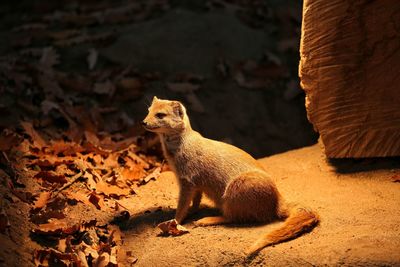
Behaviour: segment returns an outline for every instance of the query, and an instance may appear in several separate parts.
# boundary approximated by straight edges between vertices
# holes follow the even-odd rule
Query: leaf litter
[[[134,100],[142,96],[148,82],[158,78],[153,74],[137,72],[134,68],[103,64],[98,50],[102,43],[112,40],[115,36],[114,32],[106,31],[94,33],[85,28],[78,30],[70,25],[88,25],[101,24],[105,21],[112,21],[127,10],[120,8],[104,13],[99,10],[73,15],[66,13],[56,13],[14,28],[15,38],[12,43],[20,48],[18,52],[0,58],[0,82],[6,86],[0,87],[1,100],[0,105],[0,138],[1,196],[6,196],[0,203],[0,232],[12,238],[10,229],[19,227],[9,219],[10,207],[16,209],[23,203],[29,206],[26,216],[31,238],[37,245],[33,253],[33,263],[37,266],[121,266],[120,260],[125,256],[122,248],[123,236],[118,227],[110,223],[113,217],[119,218],[121,214],[126,222],[131,214],[117,201],[134,196],[138,187],[159,176],[161,169],[160,152],[149,154],[150,147],[145,147],[147,137],[154,138],[144,132],[140,125],[119,107],[121,102]],[[68,47],[76,46],[89,42],[91,46],[82,62],[88,67],[82,70],[68,71],[63,67],[66,62],[62,55]],[[146,10],[140,9],[126,17],[127,21],[141,20],[151,15],[153,8],[164,1],[148,1]],[[136,10],[137,4],[129,4],[130,10]],[[41,32],[40,37],[32,32]],[[46,47],[40,47],[45,42]]]

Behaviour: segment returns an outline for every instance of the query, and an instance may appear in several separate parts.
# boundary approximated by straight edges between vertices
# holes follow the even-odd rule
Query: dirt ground
[[[117,248],[128,255],[119,265],[156,266],[305,266],[309,265],[388,266],[400,265],[399,160],[354,160],[327,162],[318,145],[295,150],[315,143],[318,137],[307,120],[304,104],[304,92],[299,88],[298,74],[299,44],[301,21],[301,3],[294,1],[253,1],[231,0],[222,1],[174,0],[119,1],[60,0],[56,1],[20,1],[0,4],[0,48],[0,214],[0,255],[0,266],[34,266],[34,250],[57,249],[57,238],[50,240],[32,235],[32,230],[63,214],[66,223],[74,224],[93,219],[100,225],[110,226],[116,221],[124,233],[123,245]],[[309,234],[292,241],[267,248],[251,262],[243,262],[244,250],[260,236],[277,225],[194,227],[193,220],[218,212],[207,202],[202,210],[185,222],[191,233],[178,237],[160,237],[156,224],[174,217],[178,189],[173,174],[167,173],[143,186],[136,183],[158,168],[162,162],[144,131],[139,125],[147,110],[146,106],[154,95],[182,101],[187,106],[193,127],[207,137],[234,144],[256,157],[263,157],[287,151],[261,160],[288,201],[300,202],[315,209],[321,215],[321,224]],[[104,194],[97,196],[106,203],[103,208],[87,202],[88,192],[90,177],[83,177],[64,192],[85,193],[85,199],[75,200],[47,213],[48,201],[39,201],[40,194],[60,189],[61,185],[38,184],[41,179],[33,179],[38,172],[50,170],[68,181],[84,166],[62,162],[64,157],[93,166],[93,161],[116,180],[110,181],[102,173],[99,182],[131,181],[129,188],[136,192],[114,198]],[[114,171],[128,166],[128,156],[144,158],[148,167],[139,166],[135,175],[118,175]],[[15,135],[28,149],[18,151],[6,139]],[[43,211],[47,219],[34,223],[33,210]],[[117,220],[122,207],[131,213],[127,220]],[[123,152],[115,144],[125,143],[133,147]],[[53,164],[40,166],[33,162],[51,159]],[[52,150],[61,141],[64,151]],[[94,169],[84,167],[85,176]],[[75,156],[76,148],[86,155]],[[111,152],[102,148],[116,148]],[[34,208],[40,202],[42,207]]]
[[[400,164],[394,160],[381,161],[377,160],[361,161],[348,160],[331,163],[327,162],[318,144],[308,147],[260,159],[260,161],[274,178],[280,191],[288,201],[301,203],[316,210],[321,218],[321,224],[310,233],[291,241],[266,248],[256,258],[249,262],[243,261],[244,252],[260,235],[269,231],[279,223],[264,226],[246,225],[199,227],[194,227],[193,220],[218,212],[206,206],[197,214],[190,217],[185,224],[191,232],[179,237],[159,237],[160,230],[155,226],[160,222],[173,218],[178,193],[175,178],[171,173],[167,173],[156,181],[149,184],[132,199],[130,203],[123,203],[128,207],[135,207],[136,216],[132,216],[130,220],[121,226],[125,235],[124,248],[138,259],[135,266],[321,266],[400,266],[400,209],[400,185],[397,180]]]

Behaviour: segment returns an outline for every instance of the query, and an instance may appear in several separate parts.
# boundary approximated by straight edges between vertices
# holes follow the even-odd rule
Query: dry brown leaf
[[[94,191],[90,193],[89,197],[89,201],[99,210],[104,209],[105,205],[104,202],[103,197],[97,194]]]
[[[144,178],[140,180],[139,180],[138,184],[139,186],[142,185],[146,184],[151,180],[155,180],[159,177],[161,173],[161,169],[163,169],[160,167],[158,167],[155,169],[148,175]]]
[[[99,256],[98,251],[93,247],[88,245],[84,242],[82,242],[79,246],[75,248],[75,251],[78,250],[78,252],[82,252],[82,254],[83,254],[81,258],[85,258],[85,259],[90,256],[92,258],[92,262],[96,260]],[[97,247],[97,245],[98,244],[94,244],[92,245],[96,245],[95,247]]]
[[[108,225],[108,228],[111,232],[109,240],[110,244],[111,243],[115,242],[115,244],[120,245],[122,244],[123,234],[120,229],[117,225]]]
[[[34,262],[35,266],[42,266],[40,267],[49,266],[81,266],[81,263],[77,256],[72,253],[63,253],[51,248],[46,249],[36,250],[34,252]]]
[[[44,192],[40,193],[38,198],[37,199],[34,203],[33,209],[40,209],[46,205],[51,196],[51,192]]]
[[[76,175],[75,168],[72,168],[75,170],[73,170],[66,164],[58,164],[55,169],[55,173],[65,175],[71,177],[75,175]]]
[[[86,139],[86,141],[94,145],[95,146],[99,146],[100,142],[99,138],[92,132],[90,131],[84,131],[84,135]]]
[[[391,181],[395,183],[400,183],[400,174],[396,174],[391,177]]]
[[[58,240],[58,243],[57,248],[60,252],[65,253],[67,249],[68,245],[67,244],[67,238],[62,238]]]
[[[69,190],[64,193],[69,199],[77,201],[82,203],[85,204],[89,205],[91,202],[90,203],[89,198],[86,194],[79,192],[73,192]]]
[[[60,154],[64,156],[76,155],[76,153],[80,153],[84,151],[84,148],[78,144],[74,142],[66,142],[63,140],[58,140],[56,141],[52,141],[51,144],[50,148],[55,155],[60,155]]]
[[[46,142],[34,128],[31,122],[23,121],[21,122],[20,122],[25,131],[32,139],[33,145],[38,148],[42,148],[46,146],[47,146],[47,144]]]
[[[23,191],[21,190],[11,189],[11,192],[18,198],[22,201],[26,203],[32,203],[33,198],[33,194],[30,192]]]
[[[178,224],[176,220],[174,219],[167,221],[161,223],[156,226],[161,229],[163,235],[168,235],[177,236],[185,234],[189,232],[189,230],[182,226],[183,225]]]
[[[37,234],[50,235],[70,235],[74,234],[79,231],[85,231],[90,228],[95,226],[97,222],[96,220],[92,220],[87,222],[81,222],[80,224],[76,224],[69,226],[68,225],[65,221],[56,219],[52,219],[49,223],[43,224],[41,224],[36,228],[31,231]]]
[[[46,209],[45,211],[41,211],[37,214],[32,214],[36,210],[31,210],[31,215],[30,219],[33,223],[38,224],[44,224],[49,223],[50,220],[58,219],[60,220],[66,218],[66,217],[62,210],[58,210]]]
[[[104,267],[109,266],[110,262],[110,254],[106,252],[103,252],[94,262],[93,267]]]
[[[121,173],[121,177],[122,176],[124,180],[133,181],[138,181],[145,173],[145,172],[138,164],[137,167],[129,168],[124,168]]]
[[[13,132],[10,131],[6,129],[0,134],[0,151],[5,151],[9,150],[14,147],[15,147],[22,142],[23,139],[19,136]]]
[[[40,224],[37,228],[32,231],[35,233],[40,234],[51,235],[55,235],[62,234],[67,227],[68,227],[66,222],[62,220],[54,219],[53,219],[48,223],[44,224]]]
[[[126,196],[130,194],[131,193],[131,189],[129,188],[121,188],[115,185],[108,184],[108,183],[103,181],[99,181],[96,185],[96,192],[100,194],[103,194],[108,197],[116,197],[118,198],[122,196]]]
[[[63,175],[58,175],[53,172],[49,171],[39,171],[34,177],[50,183],[58,183],[63,184],[68,182],[65,176]]]

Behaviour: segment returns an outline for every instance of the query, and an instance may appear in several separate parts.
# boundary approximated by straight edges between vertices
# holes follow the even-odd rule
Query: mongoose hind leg
[[[222,216],[216,216],[212,217],[205,217],[193,223],[198,226],[206,226],[217,225],[229,223],[231,221],[229,221],[225,218]]]
[[[223,216],[229,221],[235,223],[244,223],[269,222],[278,219],[279,193],[274,183],[264,174],[257,172],[247,172],[234,179],[228,184],[223,197],[223,203],[222,207],[223,211]]]

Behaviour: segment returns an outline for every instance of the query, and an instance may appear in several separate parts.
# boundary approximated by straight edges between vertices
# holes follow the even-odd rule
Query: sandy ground
[[[392,179],[400,172],[399,160],[370,160],[364,161],[347,160],[328,163],[323,154],[319,145],[316,145],[264,158],[260,160],[267,170],[274,178],[280,191],[287,200],[300,203],[313,208],[320,214],[321,224],[310,233],[294,240],[264,249],[256,258],[249,262],[243,262],[244,251],[262,234],[266,233],[281,222],[265,225],[194,227],[193,221],[207,215],[216,214],[216,210],[206,207],[186,220],[185,226],[190,229],[190,233],[179,237],[158,237],[160,230],[155,226],[160,222],[173,218],[178,194],[175,178],[171,173],[167,173],[157,180],[146,185],[130,203],[123,203],[138,214],[121,226],[125,234],[125,249],[138,259],[134,266],[312,266],[336,265],[353,266],[400,266],[400,184]]]

